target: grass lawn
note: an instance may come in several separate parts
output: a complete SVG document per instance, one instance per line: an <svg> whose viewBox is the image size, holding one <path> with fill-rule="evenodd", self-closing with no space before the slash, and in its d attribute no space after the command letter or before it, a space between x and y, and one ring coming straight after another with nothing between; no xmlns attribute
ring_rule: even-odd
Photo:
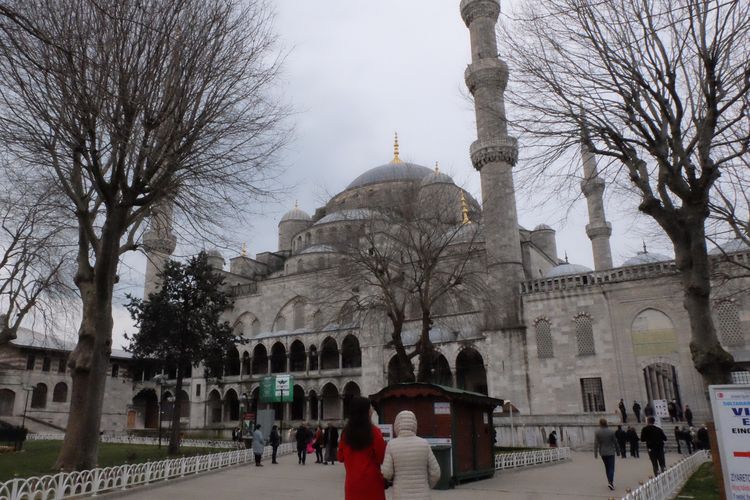
<svg viewBox="0 0 750 500"><path fill-rule="evenodd" d="M0 481L12 479L16 476L21 477L40 476L54 473L51 469L58 455L62 441L26 441L24 445L24 451L0 454ZM99 467L119 465L126 463L137 463L162 459L167 457L167 448L166 443L161 449L153 445L140 445L101 443L99 447ZM207 454L228 451L214 448L192 448L182 447L181 454L188 455Z"/></svg>
<svg viewBox="0 0 750 500"><path fill-rule="evenodd" d="M695 472L687 482L676 498L681 499L710 500L719 500L719 494L715 476L714 477L713 465L710 461L701 465L699 469Z"/></svg>

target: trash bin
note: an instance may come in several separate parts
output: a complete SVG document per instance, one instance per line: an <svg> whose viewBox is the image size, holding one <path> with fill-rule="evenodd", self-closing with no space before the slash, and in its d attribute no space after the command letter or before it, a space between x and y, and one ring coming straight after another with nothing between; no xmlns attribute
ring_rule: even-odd
<svg viewBox="0 0 750 500"><path fill-rule="evenodd" d="M441 470L440 478L435 488L439 490L446 490L454 487L452 476L453 475L452 470L451 446L440 445L442 446L432 446L432 450L436 458Z"/></svg>

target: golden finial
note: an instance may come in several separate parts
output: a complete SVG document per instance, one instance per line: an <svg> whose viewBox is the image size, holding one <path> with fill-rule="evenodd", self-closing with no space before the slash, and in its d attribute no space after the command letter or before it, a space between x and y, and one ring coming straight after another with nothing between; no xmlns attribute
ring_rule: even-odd
<svg viewBox="0 0 750 500"><path fill-rule="evenodd" d="M435 173L438 174L440 173L439 169L439 165L437 160L435 163Z"/></svg>
<svg viewBox="0 0 750 500"><path fill-rule="evenodd" d="M294 207L296 209L300 208L298 206L298 200L295 200Z"/></svg>
<svg viewBox="0 0 750 500"><path fill-rule="evenodd" d="M462 224L470 224L471 222L469 218L469 210L467 202L463 191L461 191L461 201L462 219Z"/></svg>
<svg viewBox="0 0 750 500"><path fill-rule="evenodd" d="M392 163L400 163L402 162L399 157L399 145L397 132L395 132L394 135L394 157L392 161Z"/></svg>
<svg viewBox="0 0 750 500"><path fill-rule="evenodd" d="M247 246L246 242L243 242L241 250L241 255L242 257L246 257L247 255Z"/></svg>

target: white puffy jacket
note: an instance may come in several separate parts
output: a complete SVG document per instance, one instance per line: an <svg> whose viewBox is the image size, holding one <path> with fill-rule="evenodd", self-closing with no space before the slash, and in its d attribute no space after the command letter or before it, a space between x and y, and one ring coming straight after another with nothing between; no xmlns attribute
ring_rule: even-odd
<svg viewBox="0 0 750 500"><path fill-rule="evenodd" d="M381 468L384 478L393 481L393 500L427 500L431 498L430 489L436 485L440 477L440 467L427 441L416 436L417 422L415 415L410 411L402 411L396 417L394 424L394 430L397 437L391 440L386 447L385 458Z"/></svg>

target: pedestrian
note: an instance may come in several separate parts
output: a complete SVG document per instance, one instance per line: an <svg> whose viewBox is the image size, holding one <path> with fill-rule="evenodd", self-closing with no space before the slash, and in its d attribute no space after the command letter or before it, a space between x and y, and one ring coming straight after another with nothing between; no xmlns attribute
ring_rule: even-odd
<svg viewBox="0 0 750 500"><path fill-rule="evenodd" d="M273 424L269 437L269 443L272 448L272 464L278 464L277 459L277 450L281 443L281 437L277 426Z"/></svg>
<svg viewBox="0 0 750 500"><path fill-rule="evenodd" d="M678 450L678 454L682 454L681 443L682 439L682 433L679 427L675 426L674 432L675 438L677 445Z"/></svg>
<svg viewBox="0 0 750 500"><path fill-rule="evenodd" d="M639 443L640 443L638 435L634 427L628 427L627 435L627 439L630 445L630 452L631 458L639 458Z"/></svg>
<svg viewBox="0 0 750 500"><path fill-rule="evenodd" d="M710 448L709 433L706 424L705 424L696 432L697 438L698 449L705 450L709 450Z"/></svg>
<svg viewBox="0 0 750 500"><path fill-rule="evenodd" d="M626 458L626 449L627 435L626 431L622 429L622 425L618 425L615 433L615 437L618 443L619 451L620 455L623 459Z"/></svg>
<svg viewBox="0 0 750 500"><path fill-rule="evenodd" d="M319 423L313 437L313 447L315 451L316 457L316 464L322 464L323 462L324 433L321 425Z"/></svg>
<svg viewBox="0 0 750 500"><path fill-rule="evenodd" d="M618 405L619 410L621 414L622 422L622 423L626 423L627 422L627 418L626 407L623 399L621 399Z"/></svg>
<svg viewBox="0 0 750 500"><path fill-rule="evenodd" d="M338 429L331 423L329 423L324 433L325 445L325 450L324 465L327 465L328 463L335 464L338 446L339 444L339 436Z"/></svg>
<svg viewBox="0 0 750 500"><path fill-rule="evenodd" d="M670 418L670 422L672 423L677 421L677 408L676 404L674 400L673 400L668 403L667 408L668 406L668 413Z"/></svg>
<svg viewBox="0 0 750 500"><path fill-rule="evenodd" d="M396 437L387 444L384 461L381 469L384 479L393 482L393 500L431 500L430 489L435 487L440 478L441 470L428 442L422 438L416 436L417 420L413 412L406 410L397 414L394 423L394 430Z"/></svg>
<svg viewBox="0 0 750 500"><path fill-rule="evenodd" d="M678 421L682 422L684 417L682 406L674 400L673 400L676 410L676 414Z"/></svg>
<svg viewBox="0 0 750 500"><path fill-rule="evenodd" d="M604 418L599 419L599 428L595 433L594 452L595 458L601 456L605 469L609 489L614 490L615 457L618 453L618 444L614 433L608 426L607 420Z"/></svg>
<svg viewBox="0 0 750 500"><path fill-rule="evenodd" d="M556 430L554 430L549 434L548 439L548 443L550 448L557 448L557 441Z"/></svg>
<svg viewBox="0 0 750 500"><path fill-rule="evenodd" d="M634 401L632 408L635 416L637 420L637 423L641 423L641 405L637 402L639 401Z"/></svg>
<svg viewBox="0 0 750 500"><path fill-rule="evenodd" d="M263 435L261 431L261 425L257 423L253 434L253 438L252 447L255 459L255 463L256 467L263 467L261 461L265 446L265 440Z"/></svg>
<svg viewBox="0 0 750 500"><path fill-rule="evenodd" d="M649 456L655 476L664 471L665 467L664 443L668 440L663 430L655 425L655 417L648 417L646 426L642 430L640 440L646 443Z"/></svg>
<svg viewBox="0 0 750 500"><path fill-rule="evenodd" d="M348 421L343 430L337 453L338 460L344 464L345 470L345 500L385 500L385 486L381 468L385 453L386 444L379 429L371 423L372 409L368 398L357 396L350 400Z"/></svg>
<svg viewBox="0 0 750 500"><path fill-rule="evenodd" d="M652 403L647 403L647 404L644 410L644 414L646 418L653 416L654 416L654 410L652 405L650 404Z"/></svg>
<svg viewBox="0 0 750 500"><path fill-rule="evenodd" d="M692 411L688 405L685 405L684 416L688 427L691 428L693 427L693 415Z"/></svg>
<svg viewBox="0 0 750 500"><path fill-rule="evenodd" d="M305 424L301 423L297 429L295 439L296 437L296 441L298 460L298 464L305 465L306 461L307 449L309 441L309 432Z"/></svg>
<svg viewBox="0 0 750 500"><path fill-rule="evenodd" d="M682 429L682 437L685 443L687 450L688 455L691 455L693 452L694 444L692 438L691 432L687 427L683 426Z"/></svg>

